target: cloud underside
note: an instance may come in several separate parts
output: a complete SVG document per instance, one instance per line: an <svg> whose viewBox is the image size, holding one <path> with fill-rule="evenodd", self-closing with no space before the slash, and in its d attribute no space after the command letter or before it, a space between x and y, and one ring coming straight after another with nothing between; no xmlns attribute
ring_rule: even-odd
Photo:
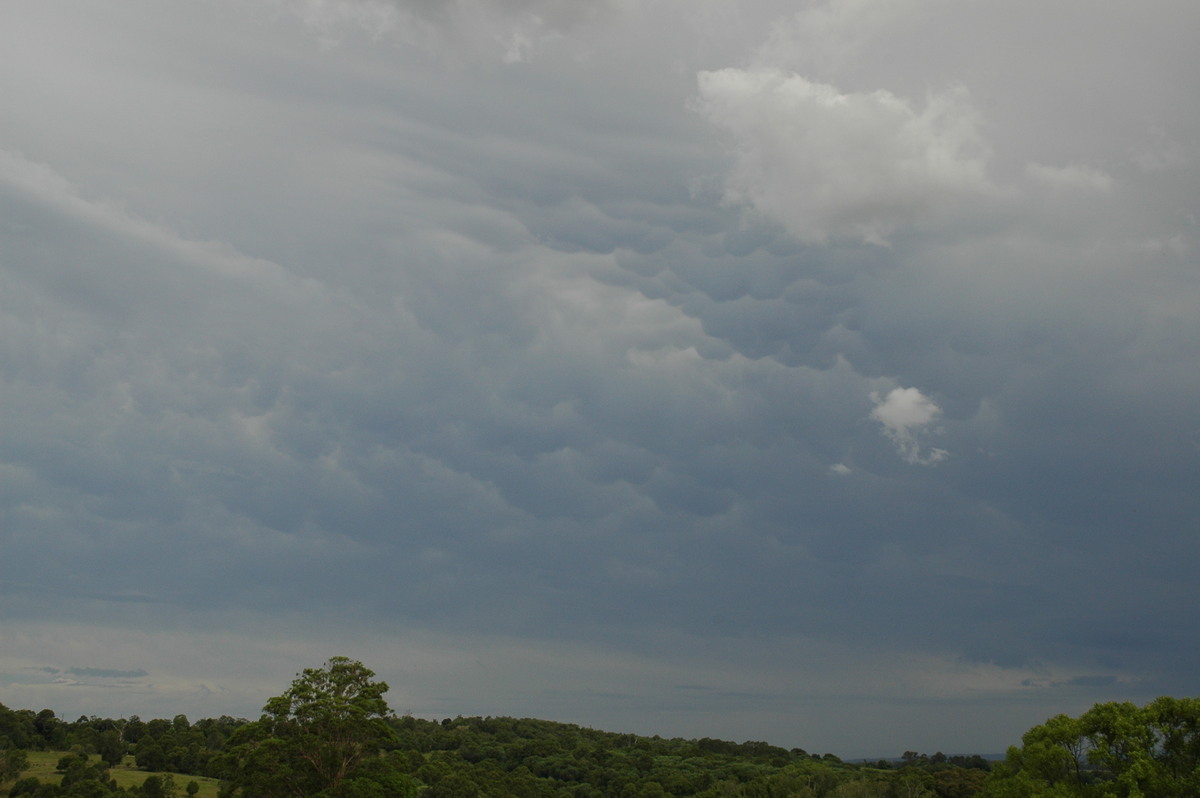
<svg viewBox="0 0 1200 798"><path fill-rule="evenodd" d="M1196 652L1187 637L1199 444L1194 125L1179 64L1193 61L1185 10L1163 10L1154 47L1124 11L1094 11L1090 37L1071 37L1073 17L1049 13L1045 41L998 4L746 3L735 15L722 3L556 3L261 2L196 9L138 6L112 19L83 4L23 8L0 36L16 80L0 92L0 315L0 680L18 699L87 703L95 713L250 714L297 670L338 652L364 658L395 686L394 707L430 714L538 714L654 732L654 710L678 733L795 743L782 708L855 702L899 721L901 697L961 707L1191 690ZM846 755L865 730L827 710L804 729ZM1012 741L981 725L962 732L986 751ZM880 726L879 746L921 747ZM106 684L148 709L111 705ZM1123 74L1154 91L1122 91ZM1060 42L1079 49L1064 69Z"/></svg>

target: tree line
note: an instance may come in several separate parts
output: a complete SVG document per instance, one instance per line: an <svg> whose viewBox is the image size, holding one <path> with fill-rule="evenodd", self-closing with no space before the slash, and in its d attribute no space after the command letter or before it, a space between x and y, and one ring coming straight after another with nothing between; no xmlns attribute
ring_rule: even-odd
<svg viewBox="0 0 1200 798"><path fill-rule="evenodd" d="M436 721L393 715L383 697L389 687L360 662L340 657L299 673L287 691L267 702L258 721L225 717L190 722L182 714L170 720L81 718L73 723L60 720L50 711L10 710L0 705L0 784L11 784L8 795L38 798L108 798L127 794L147 798L178 798L183 780L167 774L206 776L221 780L221 798L478 798L489 795L522 798L665 798L673 795L706 798L952 798L1060 795L1165 796L1200 795L1200 709L1192 699L1161 699L1145 709L1123 704L1099 705L1079 719L1055 718L1031 730L994 770L983 757L906 752L898 760L859 764L757 741L667 738L605 732L570 724L504 717L457 717ZM22 776L24 751L68 751L59 762L59 784ZM130 755L138 767L151 773L141 787L120 789L107 772Z"/></svg>

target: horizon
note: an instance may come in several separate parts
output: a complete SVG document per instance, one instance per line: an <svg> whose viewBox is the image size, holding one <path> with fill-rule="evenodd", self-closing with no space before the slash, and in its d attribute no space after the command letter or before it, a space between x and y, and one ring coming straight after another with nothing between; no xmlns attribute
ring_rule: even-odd
<svg viewBox="0 0 1200 798"><path fill-rule="evenodd" d="M608 729L587 724L518 715L474 715L468 714L449 717L431 717L397 713L393 710L391 717L395 718L412 717L420 720L438 724L458 718L474 718L506 717L521 720L526 719L574 726L607 734L622 735L632 734L638 737L691 740L712 739L739 744L751 742L761 742L790 751L802 751L807 755L820 757L830 753L849 764L870 764L878 761L899 762L904 761L903 753L912 752L910 748L896 755L844 757L834 751L821 751L805 749L799 746L784 747L771 740L743 739L727 739L710 735L683 736ZM82 715L76 716L60 713L52 708L15 707L4 705L10 710L39 712L45 709L51 709L59 720L72 723L93 718L130 721L135 717L144 722L154 719L170 720L176 716L144 716L134 713L115 715ZM928 751L912 751L922 756L944 755L948 758L979 756L991 762L1002 761L1007 753L972 751L948 751L936 749ZM223 716L246 722L255 722L261 714L255 712L253 716L229 715L187 717L189 724L194 725L201 720L218 718ZM1012 745L1020 745L1019 739Z"/></svg>

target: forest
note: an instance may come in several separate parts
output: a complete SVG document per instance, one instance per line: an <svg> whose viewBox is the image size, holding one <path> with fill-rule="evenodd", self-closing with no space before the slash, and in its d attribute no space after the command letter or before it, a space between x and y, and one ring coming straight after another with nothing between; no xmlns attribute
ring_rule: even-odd
<svg viewBox="0 0 1200 798"><path fill-rule="evenodd" d="M74 721L58 718L52 710L9 709L0 703L0 789L15 798L107 798L112 795L151 798L474 798L486 796L529 798L629 798L677 796L769 798L939 798L1043 796L1200 796L1200 699L1164 697L1142 707L1127 703L1099 704L1075 719L1061 714L1028 731L998 764L981 757L907 751L895 759L864 763L758 741L734 742L710 738L684 739L605 732L566 723L511 717L455 717L437 721L393 714L383 697L389 687L360 662L336 656L319 668L304 669L283 694L269 699L257 721L225 716L198 720L82 717Z"/></svg>

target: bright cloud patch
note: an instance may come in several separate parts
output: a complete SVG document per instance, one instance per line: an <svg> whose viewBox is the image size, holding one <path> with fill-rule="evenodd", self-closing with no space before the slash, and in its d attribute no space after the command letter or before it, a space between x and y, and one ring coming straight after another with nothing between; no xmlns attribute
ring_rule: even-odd
<svg viewBox="0 0 1200 798"><path fill-rule="evenodd" d="M736 163L726 185L726 200L747 203L783 221L794 234L807 241L822 242L835 237L853 237L882 244L897 228L925 221L967 196L985 193L992 189L985 169L990 150L978 131L978 119L963 88L930 95L923 110L887 91L842 94L837 88L775 69L730 69L699 73L699 109L714 125L732 134L736 141Z"/></svg>
<svg viewBox="0 0 1200 798"><path fill-rule="evenodd" d="M923 455L919 435L930 427L941 415L941 408L916 388L895 388L882 398L875 391L870 395L875 407L869 416L883 425L883 434L893 441L903 459L911 464L932 465L944 459L949 453L943 449L933 448Z"/></svg>

